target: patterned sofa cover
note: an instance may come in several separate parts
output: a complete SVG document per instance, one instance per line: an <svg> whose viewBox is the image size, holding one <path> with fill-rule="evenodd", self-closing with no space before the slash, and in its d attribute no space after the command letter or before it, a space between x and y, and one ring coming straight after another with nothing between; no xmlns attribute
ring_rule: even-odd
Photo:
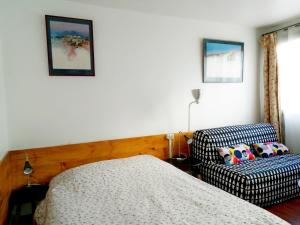
<svg viewBox="0 0 300 225"><path fill-rule="evenodd" d="M300 179L300 155L295 154L291 154L264 159L258 158L253 161L249 161L236 165L228 166L224 165L223 159L219 155L217 151L217 147L221 147L244 143L250 146L255 143L259 143L271 141L277 141L276 132L272 125L268 124L253 124L249 125L244 125L223 127L196 131L193 136L194 141L192 151L192 157L201 162L200 170L203 180L226 191L254 204L264 207L278 203L296 197L300 196L300 188L298 183Z"/></svg>

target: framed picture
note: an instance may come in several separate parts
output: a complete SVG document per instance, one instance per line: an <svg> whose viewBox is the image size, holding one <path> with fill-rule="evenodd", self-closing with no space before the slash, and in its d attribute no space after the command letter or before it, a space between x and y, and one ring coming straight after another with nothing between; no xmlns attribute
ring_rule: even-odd
<svg viewBox="0 0 300 225"><path fill-rule="evenodd" d="M234 83L243 82L243 75L244 43L237 42L216 40L208 39L204 39L203 46L203 81L206 83Z"/></svg>
<svg viewBox="0 0 300 225"><path fill-rule="evenodd" d="M46 23L47 44L48 54L49 76L95 76L94 59L93 36L93 32L92 21L90 20L79 19L45 15Z"/></svg>

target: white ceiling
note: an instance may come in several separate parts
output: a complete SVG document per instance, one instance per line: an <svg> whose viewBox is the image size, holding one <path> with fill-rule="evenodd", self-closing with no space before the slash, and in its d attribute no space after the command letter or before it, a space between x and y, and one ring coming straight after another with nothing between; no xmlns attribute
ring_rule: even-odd
<svg viewBox="0 0 300 225"><path fill-rule="evenodd" d="M272 26L291 18L300 17L300 0L69 0L74 1L91 4L95 4L106 7L131 10L170 16L182 17L195 19L244 25L254 27Z"/></svg>

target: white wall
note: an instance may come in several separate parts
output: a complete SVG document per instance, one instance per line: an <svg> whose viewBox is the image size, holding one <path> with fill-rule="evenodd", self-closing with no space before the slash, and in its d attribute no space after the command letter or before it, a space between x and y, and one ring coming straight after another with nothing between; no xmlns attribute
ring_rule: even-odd
<svg viewBox="0 0 300 225"><path fill-rule="evenodd" d="M258 92L256 59L257 47L255 30L245 27L147 14L129 11L105 8L91 5L53 0L48 2L30 0L16 2L6 1L5 46L4 50L8 69L7 79L10 149L16 149L72 143L174 132L187 129L187 105L193 99L189 89L201 87L202 91L200 105L192 105L192 129L257 122L259 117ZM96 77L49 77L48 72L44 14L79 18L92 19L94 24L94 37ZM202 37L245 42L244 82L237 84L202 84Z"/></svg>
<svg viewBox="0 0 300 225"><path fill-rule="evenodd" d="M7 128L7 124L6 105L6 93L5 86L4 71L4 67L2 51L2 47L1 32L0 35L0 161L8 150L8 143Z"/></svg>

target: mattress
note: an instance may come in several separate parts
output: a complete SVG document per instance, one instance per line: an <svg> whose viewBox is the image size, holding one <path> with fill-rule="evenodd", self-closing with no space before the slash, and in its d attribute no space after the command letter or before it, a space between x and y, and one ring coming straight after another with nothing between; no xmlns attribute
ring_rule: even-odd
<svg viewBox="0 0 300 225"><path fill-rule="evenodd" d="M256 224L271 225L288 223L263 209L258 207L191 176L163 161L151 156L144 155L121 159L103 161L85 165L65 171L51 180L46 197L37 208L35 215L35 219L38 225L76 224L118 224L122 225L131 224L160 224L164 225L203 224Z"/></svg>
<svg viewBox="0 0 300 225"><path fill-rule="evenodd" d="M278 156L264 159L258 158L253 161L246 161L240 164L236 165L227 166L223 164L218 164L212 163L201 166L203 180L234 195L257 205L264 207L279 203L292 198L300 196L300 155L296 154L288 154L290 155Z"/></svg>

